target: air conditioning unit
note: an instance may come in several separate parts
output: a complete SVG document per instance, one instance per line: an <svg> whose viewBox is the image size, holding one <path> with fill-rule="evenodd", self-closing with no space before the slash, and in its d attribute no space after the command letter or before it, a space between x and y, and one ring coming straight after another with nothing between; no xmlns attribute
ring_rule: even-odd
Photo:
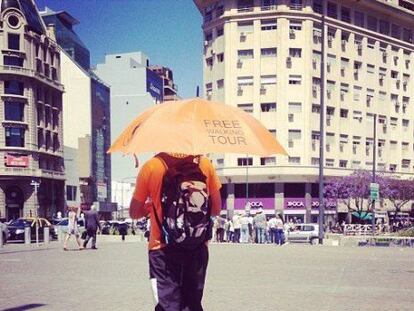
<svg viewBox="0 0 414 311"><path fill-rule="evenodd" d="M344 74L345 72L345 67L342 66L341 69L341 73Z"/></svg>
<svg viewBox="0 0 414 311"><path fill-rule="evenodd" d="M383 82L384 78L384 75L380 75L379 80L381 82Z"/></svg>
<svg viewBox="0 0 414 311"><path fill-rule="evenodd" d="M326 144L326 150L329 152L331 149L331 145L330 144Z"/></svg>
<svg viewBox="0 0 414 311"><path fill-rule="evenodd" d="M359 118L358 116L359 122L362 122L362 116L360 116Z"/></svg>
<svg viewBox="0 0 414 311"><path fill-rule="evenodd" d="M407 103L405 102L403 102L403 108L406 108L407 107Z"/></svg>
<svg viewBox="0 0 414 311"><path fill-rule="evenodd" d="M317 59L313 58L312 60L312 64L315 66L317 63Z"/></svg>
<svg viewBox="0 0 414 311"><path fill-rule="evenodd" d="M354 69L354 75L358 75L359 71L358 69Z"/></svg>
<svg viewBox="0 0 414 311"><path fill-rule="evenodd" d="M401 81L400 79L397 79L396 82L397 85L399 85Z"/></svg>
<svg viewBox="0 0 414 311"><path fill-rule="evenodd" d="M405 87L408 85L408 81L404 81L403 84L404 88Z"/></svg>
<svg viewBox="0 0 414 311"><path fill-rule="evenodd" d="M291 55L290 57L289 55L286 59L287 64L288 63L291 63L292 61Z"/></svg>
<svg viewBox="0 0 414 311"><path fill-rule="evenodd" d="M371 96L367 96L367 103L371 103L371 98L372 100Z"/></svg>
<svg viewBox="0 0 414 311"><path fill-rule="evenodd" d="M340 142L339 146L341 147L339 148L343 148L344 146L344 142Z"/></svg>
<svg viewBox="0 0 414 311"><path fill-rule="evenodd" d="M243 91L242 87L240 86L238 86L238 90L237 88L238 93L242 93Z"/></svg>
<svg viewBox="0 0 414 311"><path fill-rule="evenodd" d="M288 120L291 122L293 122L294 118L294 114L293 113L289 113L288 116Z"/></svg>
<svg viewBox="0 0 414 311"><path fill-rule="evenodd" d="M400 105L400 104L397 100L395 103L396 108L397 107L401 106Z"/></svg>
<svg viewBox="0 0 414 311"><path fill-rule="evenodd" d="M241 68L243 63L241 59L238 59L237 62L237 67L240 68Z"/></svg>
<svg viewBox="0 0 414 311"><path fill-rule="evenodd" d="M316 85L313 85L312 87L312 91L315 92L317 92L318 88Z"/></svg>
<svg viewBox="0 0 414 311"><path fill-rule="evenodd" d="M409 66L410 62L410 60L408 59L405 60L406 66Z"/></svg>
<svg viewBox="0 0 414 311"><path fill-rule="evenodd" d="M347 42L346 40L342 40L341 42L342 46L344 46L348 43Z"/></svg>
<svg viewBox="0 0 414 311"><path fill-rule="evenodd" d="M327 63L327 71L329 72L331 69L331 64L329 63Z"/></svg>
<svg viewBox="0 0 414 311"><path fill-rule="evenodd" d="M295 35L295 30L294 29L290 29L289 34L291 35Z"/></svg>
<svg viewBox="0 0 414 311"><path fill-rule="evenodd" d="M327 96L330 97L332 92L332 91L328 89L327 92Z"/></svg>
<svg viewBox="0 0 414 311"><path fill-rule="evenodd" d="M245 38L246 36L247 35L243 32L240 33L240 38Z"/></svg>
<svg viewBox="0 0 414 311"><path fill-rule="evenodd" d="M266 92L266 89L264 85L261 85L260 89L260 93L263 94L267 93Z"/></svg>
<svg viewBox="0 0 414 311"><path fill-rule="evenodd" d="M294 141L291 139L288 140L288 145L289 147L293 147L294 145Z"/></svg>

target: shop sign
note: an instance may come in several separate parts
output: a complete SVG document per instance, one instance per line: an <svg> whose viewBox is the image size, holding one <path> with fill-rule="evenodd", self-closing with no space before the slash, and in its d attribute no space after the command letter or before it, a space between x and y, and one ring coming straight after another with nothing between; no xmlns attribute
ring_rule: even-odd
<svg viewBox="0 0 414 311"><path fill-rule="evenodd" d="M5 160L5 165L9 167L28 167L29 165L29 156L25 155L7 154L6 153Z"/></svg>
<svg viewBox="0 0 414 311"><path fill-rule="evenodd" d="M304 198L285 198L285 209L305 209L306 207L306 199ZM325 208L329 209L333 209L336 208L337 203L335 202L337 201L329 201L325 203ZM311 204L311 208L315 209L319 208L319 200L315 198L313 198Z"/></svg>
<svg viewBox="0 0 414 311"><path fill-rule="evenodd" d="M107 187L106 183L101 182L97 182L97 195L98 201L105 200L107 197Z"/></svg>

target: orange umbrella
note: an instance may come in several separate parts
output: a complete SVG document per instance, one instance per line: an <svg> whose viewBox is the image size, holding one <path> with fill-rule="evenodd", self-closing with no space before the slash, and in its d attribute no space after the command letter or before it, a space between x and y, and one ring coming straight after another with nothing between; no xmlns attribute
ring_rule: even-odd
<svg viewBox="0 0 414 311"><path fill-rule="evenodd" d="M151 108L140 114L123 132L112 145L108 152L114 152L119 151L125 154L137 154L143 152L169 152L189 154L224 153L252 154L264 156L275 154L287 154L285 150L269 131L256 119L249 114L238 108L205 100L200 98L195 98L186 100L165 103Z"/></svg>

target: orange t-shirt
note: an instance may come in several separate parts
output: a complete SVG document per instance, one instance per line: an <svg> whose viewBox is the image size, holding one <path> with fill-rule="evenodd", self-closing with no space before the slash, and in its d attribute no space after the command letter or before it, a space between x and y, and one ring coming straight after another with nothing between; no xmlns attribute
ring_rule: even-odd
<svg viewBox="0 0 414 311"><path fill-rule="evenodd" d="M159 221L162 222L161 193L162 182L166 169L163 162L159 158L155 157L145 163L138 174L134 194L134 199L139 202L145 202L149 197L154 204L158 217ZM199 165L201 170L207 178L206 182L208 193L210 194L220 190L221 184L212 164L207 158L201 156ZM158 249L165 246L165 244L161 242L161 232L154 214L154 207L149 210L151 224L149 244L148 248L151 250ZM219 214L220 211L211 211L212 214Z"/></svg>

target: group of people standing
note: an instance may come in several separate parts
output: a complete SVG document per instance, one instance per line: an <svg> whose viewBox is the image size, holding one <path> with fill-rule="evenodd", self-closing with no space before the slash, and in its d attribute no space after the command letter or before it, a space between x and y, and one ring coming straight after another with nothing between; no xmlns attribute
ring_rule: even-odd
<svg viewBox="0 0 414 311"><path fill-rule="evenodd" d="M213 228L213 241L220 242L245 243L256 243L260 244L271 243L281 245L285 243L285 235L284 233L287 229L288 224L285 224L281 216L279 214L268 219L262 208L259 208L255 214L243 212L238 212L234 214L232 218L226 218L219 216L215 218Z"/></svg>
<svg viewBox="0 0 414 311"><path fill-rule="evenodd" d="M85 223L86 234L82 243L81 237L78 225L78 220L80 216L81 209L78 207L68 207L68 226L66 236L64 241L63 250L68 251L67 244L71 236L73 235L78 245L79 250L85 249L90 239L92 239L92 244L91 249L97 249L96 244L96 238L97 230L100 229L100 225L99 221L98 214L93 204L90 208L83 211L83 216Z"/></svg>

